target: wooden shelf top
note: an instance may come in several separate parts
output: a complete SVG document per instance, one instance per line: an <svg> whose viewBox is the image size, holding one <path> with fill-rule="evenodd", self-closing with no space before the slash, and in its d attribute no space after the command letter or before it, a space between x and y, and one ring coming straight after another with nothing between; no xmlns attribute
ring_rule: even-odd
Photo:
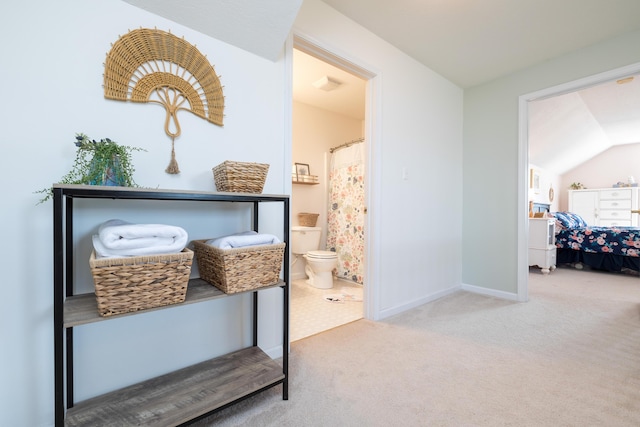
<svg viewBox="0 0 640 427"><path fill-rule="evenodd" d="M253 193L219 192L207 191L149 188L137 187L103 186L72 184L53 184L52 188L54 192L61 191L63 195L74 198L86 198L101 199L99 198L154 200L180 200L203 201L234 201L243 202L266 201L284 201L289 199L288 195Z"/></svg>

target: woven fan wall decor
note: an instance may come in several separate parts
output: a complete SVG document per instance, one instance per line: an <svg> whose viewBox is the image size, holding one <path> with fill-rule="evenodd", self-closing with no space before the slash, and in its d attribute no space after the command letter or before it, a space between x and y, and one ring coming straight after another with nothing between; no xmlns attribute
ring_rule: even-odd
<svg viewBox="0 0 640 427"><path fill-rule="evenodd" d="M104 79L104 96L108 99L146 103L158 103L166 109L165 132L172 140L171 161L165 172L175 174L180 173L175 157L175 138L180 135L181 130L177 115L178 110L186 110L218 126L223 126L224 97L218 76L206 58L197 48L186 41L167 32L155 29L138 29L120 37L113 45L106 57Z"/></svg>

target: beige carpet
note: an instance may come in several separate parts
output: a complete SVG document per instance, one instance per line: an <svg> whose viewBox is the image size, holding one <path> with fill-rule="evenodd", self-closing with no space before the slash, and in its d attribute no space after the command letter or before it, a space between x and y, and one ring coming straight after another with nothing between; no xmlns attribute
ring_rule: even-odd
<svg viewBox="0 0 640 427"><path fill-rule="evenodd" d="M568 268L559 268L546 277L532 269L530 276L530 302L516 303L464 292L459 292L381 322L362 320L293 343L290 358L290 393L288 402L282 400L279 386L217 413L195 425L246 426L640 426L640 280L638 276L580 271Z"/></svg>

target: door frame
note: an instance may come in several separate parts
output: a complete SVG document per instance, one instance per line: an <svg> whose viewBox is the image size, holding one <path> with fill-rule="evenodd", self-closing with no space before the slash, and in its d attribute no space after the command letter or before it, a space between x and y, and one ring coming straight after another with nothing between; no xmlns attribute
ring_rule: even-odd
<svg viewBox="0 0 640 427"><path fill-rule="evenodd" d="M528 139L529 119L529 103L534 101L574 92L589 87L626 77L630 75L640 73L640 63L637 63L618 68L526 94L519 96L519 134L518 175L518 207L517 211L518 219L518 279L517 300L523 302L529 300L528 283L528 274L529 270L528 259L528 187L529 143Z"/></svg>
<svg viewBox="0 0 640 427"><path fill-rule="evenodd" d="M366 154L365 159L365 202L367 213L365 217L365 280L363 301L364 307L364 318L372 320L380 320L380 290L379 281L380 249L376 236L380 236L378 215L380 203L379 197L381 185L379 177L380 163L380 118L381 105L377 101L381 85L381 73L361 60L334 47L329 46L295 29L290 35L285 46L285 62L287 69L285 86L288 92L288 99L292 101L293 76L292 78L294 48L304 52L338 68L360 77L367 81L365 100L365 116L364 133ZM285 148L285 164L292 164L292 105L290 101L285 108L286 112L287 139L288 143ZM291 183L289 178L287 186L291 195Z"/></svg>

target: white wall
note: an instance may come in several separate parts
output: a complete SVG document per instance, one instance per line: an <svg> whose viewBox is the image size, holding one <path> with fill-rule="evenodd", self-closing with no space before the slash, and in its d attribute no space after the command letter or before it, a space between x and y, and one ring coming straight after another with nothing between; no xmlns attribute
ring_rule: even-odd
<svg viewBox="0 0 640 427"><path fill-rule="evenodd" d="M640 143L612 147L595 157L562 175L562 206L565 211L568 206L568 189L571 183L575 182L579 182L583 184L588 188L610 188L619 181L627 183L629 176L633 176L636 182L640 182Z"/></svg>
<svg viewBox="0 0 640 427"><path fill-rule="evenodd" d="M318 175L319 185L295 185L292 189L292 224L298 225L297 214L301 212L312 212L319 213L318 224L326 224L326 193L328 178L328 162L330 158L329 149L342 143L359 138L363 135L363 125L362 121L331 112L299 102L294 102L293 106L292 147L292 158L294 162L309 164L312 175Z"/></svg>
<svg viewBox="0 0 640 427"><path fill-rule="evenodd" d="M461 282L461 184L462 90L364 29L318 0L307 0L303 4L295 23L294 31L324 48L374 73L373 135L365 135L370 142L373 179L369 180L373 190L368 201L369 219L374 225L367 236L375 249L367 261L374 269L374 287L378 293L373 296L374 310L381 318L412 307L459 286ZM408 180L402 180L403 168L407 171Z"/></svg>
<svg viewBox="0 0 640 427"><path fill-rule="evenodd" d="M640 32L632 32L620 37L585 48L471 89L465 90L464 99L464 158L463 271L463 283L489 290L513 294L517 293L518 229L518 164L519 160L518 101L520 96L593 75L640 61L640 50L636 49L640 41ZM490 215L480 215L481 211L494 213Z"/></svg>
<svg viewBox="0 0 640 427"><path fill-rule="evenodd" d="M297 213L304 212L319 213L318 225L326 225L327 193L329 149L344 142L356 139L362 136L362 121L334 113L299 102L293 102L292 134L292 156L293 162L309 164L311 173L318 176L319 185L294 185L292 189L292 200L291 204L292 224L299 225Z"/></svg>
<svg viewBox="0 0 640 427"><path fill-rule="evenodd" d="M4 60L0 72L5 100L0 107L3 129L0 138L3 148L2 165L6 185L2 216L5 243L2 247L3 296L0 300L0 336L2 352L0 371L0 426L44 426L53 424L52 202L36 205L41 195L32 193L55 182L70 169L75 154L74 133L83 132L96 139L107 137L124 144L145 148L148 152L134 154L137 184L152 187L203 190L214 190L211 168L224 160L255 161L271 164L264 193L282 193L290 176L284 161L288 144L285 140L284 60L271 62L119 1L93 0L67 0L58 2L38 1L5 3L0 8L0 33L5 41L2 48ZM246 298L235 297L222 301L214 301L76 328L77 395L79 399L238 348L250 341ZM220 128L187 112L178 113L183 133L176 143L176 155L182 173L170 176L164 172L170 158L171 144L163 129L165 113L160 106L104 100L102 89L103 63L112 43L128 30L143 27L168 30L198 47L220 74L226 100L224 128ZM91 229L111 215L127 215L127 219L161 221L185 226L192 239L247 226L247 221L242 222L209 213L195 203L184 211L182 206L140 207L136 212L112 210L112 204L84 204L91 213L81 221L76 233L80 243L76 259L86 267ZM260 310L267 323L260 329L260 345L276 357L281 351L279 296L269 291ZM246 315L229 316L237 311Z"/></svg>
<svg viewBox="0 0 640 427"><path fill-rule="evenodd" d="M558 207L560 206L559 196L561 185L561 181L560 177L536 165L530 163L528 166L529 173L528 177L529 181L528 188L528 201L532 201L536 203L550 204L550 212L559 211ZM539 188L537 189L531 185L531 170L534 169L539 175ZM552 187L554 191L553 201L551 200L549 191Z"/></svg>

